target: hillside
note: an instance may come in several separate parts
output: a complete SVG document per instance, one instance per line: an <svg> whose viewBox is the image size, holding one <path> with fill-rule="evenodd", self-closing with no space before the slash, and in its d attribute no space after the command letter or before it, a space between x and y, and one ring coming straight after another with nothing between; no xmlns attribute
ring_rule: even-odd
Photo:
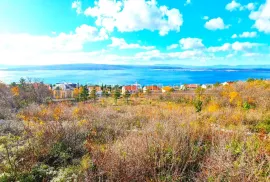
<svg viewBox="0 0 270 182"><path fill-rule="evenodd" d="M53 102L49 99L50 93L45 87L41 86L37 89L28 85L21 85L14 87L0 84L0 173L0 181L270 181L270 82L262 80L251 80L247 82L241 82L226 86L217 86L208 92L200 88L187 95L184 91L178 93L170 92L162 94L142 93L125 96L115 97L114 94L102 97L96 100L92 99L80 102Z"/></svg>

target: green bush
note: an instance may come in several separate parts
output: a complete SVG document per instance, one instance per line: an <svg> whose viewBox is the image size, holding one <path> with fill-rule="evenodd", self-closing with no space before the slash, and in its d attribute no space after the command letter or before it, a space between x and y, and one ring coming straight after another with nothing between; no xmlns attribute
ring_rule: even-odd
<svg viewBox="0 0 270 182"><path fill-rule="evenodd" d="M63 142L59 142L59 143L54 144L45 160L46 164L47 164L54 167L66 166L66 165L70 164L71 161L73 156L72 155L71 149L66 146Z"/></svg>
<svg viewBox="0 0 270 182"><path fill-rule="evenodd" d="M270 134L270 117L267 118L263 121L258 123L258 124L253 127L253 131L254 130L257 132L263 132L268 134L269 132Z"/></svg>

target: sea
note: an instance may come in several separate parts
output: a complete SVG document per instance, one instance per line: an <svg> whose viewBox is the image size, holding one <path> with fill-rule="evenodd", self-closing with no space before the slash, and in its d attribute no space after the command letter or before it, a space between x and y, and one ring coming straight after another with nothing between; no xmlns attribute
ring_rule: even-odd
<svg viewBox="0 0 270 182"><path fill-rule="evenodd" d="M217 82L234 81L244 81L249 78L266 79L270 79L270 69L201 69L197 68L191 69L175 68L158 68L148 67L139 68L134 68L108 69L105 70L101 69L95 70L91 69L63 70L51 69L53 70L36 70L32 69L28 70L0 70L0 81L5 83L18 82L22 78L30 78L33 80L42 81L48 84L53 84L63 82L68 82L84 84L95 84L120 85L124 85L136 83L143 85L149 85L153 84L160 85L177 85L194 83L199 84L212 84Z"/></svg>

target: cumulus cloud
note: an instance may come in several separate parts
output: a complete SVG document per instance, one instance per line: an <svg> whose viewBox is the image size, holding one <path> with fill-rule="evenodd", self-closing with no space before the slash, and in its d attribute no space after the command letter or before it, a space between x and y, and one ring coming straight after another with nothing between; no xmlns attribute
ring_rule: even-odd
<svg viewBox="0 0 270 182"><path fill-rule="evenodd" d="M242 38L252 38L257 37L257 32L253 32L255 31L251 32L243 32L242 34L236 35L238 34L233 34L231 38L235 39L233 38L239 38L237 37Z"/></svg>
<svg viewBox="0 0 270 182"><path fill-rule="evenodd" d="M124 1L108 0L98 0L93 7L87 8L84 13L86 16L90 16L96 18L95 25L103 27L108 31L112 31L116 28L119 32L130 32L143 30L158 31L161 36L167 35L170 31L174 31L179 32L182 25L183 21L182 15L179 10L174 8L170 9L166 6L159 6L155 0L128 0Z"/></svg>
<svg viewBox="0 0 270 182"><path fill-rule="evenodd" d="M130 44L126 43L126 41L122 38L117 38L113 37L111 38L112 42L109 46L108 44L108 47L117 47L121 49L143 49L148 50L155 49L155 46L142 46L138 44Z"/></svg>
<svg viewBox="0 0 270 182"><path fill-rule="evenodd" d="M257 37L257 32L244 32L238 36L241 38L252 38Z"/></svg>
<svg viewBox="0 0 270 182"><path fill-rule="evenodd" d="M251 11L255 9L256 7L254 3L250 3L246 5L245 8Z"/></svg>
<svg viewBox="0 0 270 182"><path fill-rule="evenodd" d="M268 33L266 34L270 33L270 0L266 0L266 3L260 6L259 10L258 11L254 11L250 13L249 17L250 19L255 20L255 24L252 26L258 29L261 32Z"/></svg>
<svg viewBox="0 0 270 182"><path fill-rule="evenodd" d="M261 44L256 43L244 42L235 42L231 45L233 50L238 51L243 51L251 49L251 48L259 46Z"/></svg>
<svg viewBox="0 0 270 182"><path fill-rule="evenodd" d="M99 30L95 27L89 26L84 24L74 30L76 31L69 34L61 33L57 35L49 36L35 36L28 34L0 34L0 49L10 50L12 51L16 50L37 51L75 51L83 49L83 44L89 42L94 42L103 40L108 39L108 35L104 31L103 29Z"/></svg>
<svg viewBox="0 0 270 182"><path fill-rule="evenodd" d="M170 50L178 48L179 45L177 44L173 44L169 46L167 46L167 50Z"/></svg>
<svg viewBox="0 0 270 182"><path fill-rule="evenodd" d="M226 43L221 46L209 47L208 50L210 52L220 52L229 51L231 47L231 44L230 43Z"/></svg>
<svg viewBox="0 0 270 182"><path fill-rule="evenodd" d="M232 11L236 10L241 7L241 4L237 2L234 0L231 1L233 2L228 3L225 8L227 9L225 10Z"/></svg>
<svg viewBox="0 0 270 182"><path fill-rule="evenodd" d="M210 29L208 30L212 30L214 31L219 29L220 30L224 29L229 27L229 25L225 25L223 19L219 17L217 18L215 18L210 20L205 23L205 28Z"/></svg>
<svg viewBox="0 0 270 182"><path fill-rule="evenodd" d="M231 1L233 2L228 3L225 8L226 10L230 11L241 10L239 11L246 10L250 10L250 11L254 10L256 6L255 5L254 3L249 3L246 5L242 5L234 0Z"/></svg>
<svg viewBox="0 0 270 182"><path fill-rule="evenodd" d="M179 42L181 46L182 49L194 49L203 48L204 46L202 42L202 39L196 38L182 38Z"/></svg>
<svg viewBox="0 0 270 182"><path fill-rule="evenodd" d="M72 9L75 9L77 14L81 14L82 12L82 6L81 1L77 0L73 2L72 5Z"/></svg>
<svg viewBox="0 0 270 182"><path fill-rule="evenodd" d="M261 44L256 43L244 42L237 42L239 41L232 43L226 43L221 46L209 47L207 50L210 52L217 52L234 51L246 51L252 49L252 48L260 46Z"/></svg>
<svg viewBox="0 0 270 182"><path fill-rule="evenodd" d="M8 61L8 64L22 64L18 61L25 60L22 62L29 63L33 60L35 62L31 63L37 64L37 61L44 61L46 63L51 60L44 60L43 56L44 57L48 58L49 56L56 55L54 61L60 64L61 60L56 59L58 56L63 57L64 54L69 54L75 52L83 51L83 47L85 43L91 42L95 42L104 40L108 39L108 35L104 31L103 29L98 30L97 28L83 24L75 29L75 31L68 34L66 33L54 34L50 36L46 35L42 36L36 36L28 34L0 34L0 53L1 57L0 59L6 62L7 59L12 61Z"/></svg>

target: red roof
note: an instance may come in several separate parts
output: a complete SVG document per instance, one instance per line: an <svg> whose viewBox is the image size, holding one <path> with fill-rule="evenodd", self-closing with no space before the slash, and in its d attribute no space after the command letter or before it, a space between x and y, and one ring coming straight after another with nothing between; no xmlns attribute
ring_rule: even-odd
<svg viewBox="0 0 270 182"><path fill-rule="evenodd" d="M134 85L130 85L128 86L124 86L124 89L128 91L137 91L138 90L138 86Z"/></svg>
<svg viewBox="0 0 270 182"><path fill-rule="evenodd" d="M197 88L199 86L196 84L189 84L188 83L187 88Z"/></svg>
<svg viewBox="0 0 270 182"><path fill-rule="evenodd" d="M155 85L151 86L147 86L146 88L149 90L153 91L157 91L161 90L161 88Z"/></svg>
<svg viewBox="0 0 270 182"><path fill-rule="evenodd" d="M35 89L40 88L38 87L44 85L46 87L50 90L51 89L50 85L38 83L34 82L36 83L33 83L33 86Z"/></svg>

